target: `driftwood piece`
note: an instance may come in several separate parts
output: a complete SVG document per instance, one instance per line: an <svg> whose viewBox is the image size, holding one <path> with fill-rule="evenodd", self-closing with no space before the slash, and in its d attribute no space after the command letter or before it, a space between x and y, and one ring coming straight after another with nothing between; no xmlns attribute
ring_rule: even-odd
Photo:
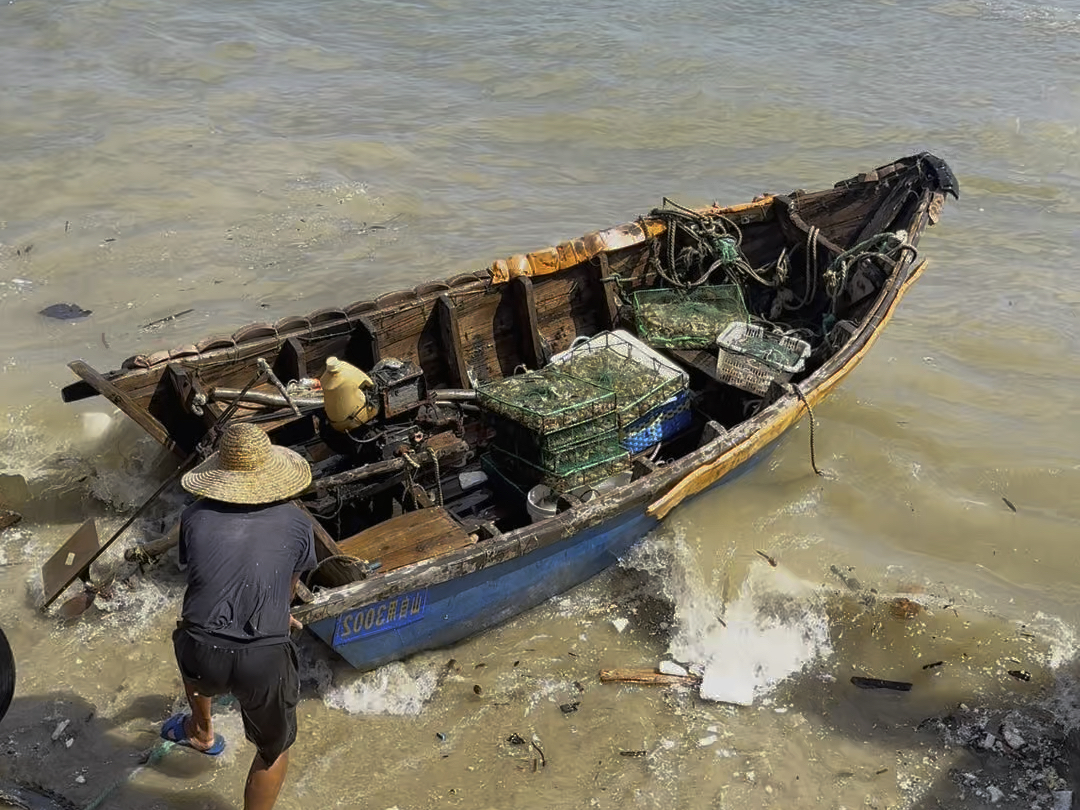
<svg viewBox="0 0 1080 810"><path fill-rule="evenodd" d="M909 682L896 681L869 677L851 676L851 683L862 689L886 689L896 691L910 691L913 685Z"/></svg>
<svg viewBox="0 0 1080 810"><path fill-rule="evenodd" d="M701 683L701 678L693 675L682 676L664 674L652 669L605 669L599 671L599 677L602 683L627 683L643 685L659 685L663 686L678 685L696 686Z"/></svg>

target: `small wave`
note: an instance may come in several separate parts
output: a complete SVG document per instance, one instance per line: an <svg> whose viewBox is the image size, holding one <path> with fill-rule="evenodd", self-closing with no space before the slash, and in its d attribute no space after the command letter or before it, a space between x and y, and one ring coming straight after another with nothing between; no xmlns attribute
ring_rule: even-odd
<svg viewBox="0 0 1080 810"><path fill-rule="evenodd" d="M808 584L782 570L754 562L733 600L725 607L722 594L706 582L683 535L676 531L673 537L649 538L631 552L624 564L657 574L665 594L675 605L675 629L667 653L702 676L701 695L704 699L748 706L813 661L831 653L828 618L820 595Z"/></svg>

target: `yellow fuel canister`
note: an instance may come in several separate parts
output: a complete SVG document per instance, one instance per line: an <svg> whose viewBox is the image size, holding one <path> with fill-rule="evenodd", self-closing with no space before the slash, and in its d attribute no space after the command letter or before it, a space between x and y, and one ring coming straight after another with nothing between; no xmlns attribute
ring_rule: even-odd
<svg viewBox="0 0 1080 810"><path fill-rule="evenodd" d="M329 357L326 362L326 370L320 379L324 398L324 408L332 427L339 431L346 431L358 427L373 418L378 412L377 403L369 403L363 389L370 388L375 384L366 373L347 362L334 357Z"/></svg>

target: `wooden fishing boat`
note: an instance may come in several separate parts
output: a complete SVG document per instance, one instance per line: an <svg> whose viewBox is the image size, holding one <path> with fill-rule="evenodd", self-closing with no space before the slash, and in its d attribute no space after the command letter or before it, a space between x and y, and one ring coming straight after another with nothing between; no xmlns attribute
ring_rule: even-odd
<svg viewBox="0 0 1080 810"><path fill-rule="evenodd" d="M230 403L240 403L233 418L262 424L276 443L289 445L311 460L315 482L298 500L314 519L320 563L292 612L354 667L364 669L464 639L575 586L609 566L683 501L715 485L764 455L807 409L821 401L864 357L921 271L915 248L926 225L938 221L946 194L958 195L958 184L945 162L925 152L847 179L826 190L762 196L747 204L691 210L668 203L636 221L541 250L493 262L492 267L344 306L248 327L170 351L132 357L118 370L102 375L80 360L69 364L81 380L63 389L66 402L101 393L179 457L190 456ZM654 380L643 368L655 369L666 384L631 402L614 381L614 406L570 427L604 424L580 443L567 442L573 409L611 399L604 384L590 381L602 394L590 399L587 376L566 370L584 348L628 348L629 381ZM301 382L324 375L329 357L342 358L374 379L367 422L339 431L330 424L320 394ZM543 379L553 368L575 383L560 393L564 423L537 427L540 412L512 402L500 412L498 396L519 381ZM244 391L263 361L275 374ZM619 448L597 461L590 451L613 443ZM718 301L733 293L735 310L724 310ZM726 338L714 332L719 311ZM564 456L547 459L557 444Z"/></svg>

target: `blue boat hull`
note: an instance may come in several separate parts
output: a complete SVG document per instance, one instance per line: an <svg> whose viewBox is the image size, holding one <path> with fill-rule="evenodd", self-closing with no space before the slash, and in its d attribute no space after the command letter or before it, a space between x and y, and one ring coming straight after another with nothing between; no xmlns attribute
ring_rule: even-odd
<svg viewBox="0 0 1080 810"><path fill-rule="evenodd" d="M584 531L521 556L433 586L355 608L310 624L309 628L354 667L361 670L371 669L423 650L444 647L499 624L516 615L578 585L614 564L630 547L656 527L660 521L646 514L645 505L639 505ZM772 452L775 442L715 483L717 487L744 474Z"/></svg>

